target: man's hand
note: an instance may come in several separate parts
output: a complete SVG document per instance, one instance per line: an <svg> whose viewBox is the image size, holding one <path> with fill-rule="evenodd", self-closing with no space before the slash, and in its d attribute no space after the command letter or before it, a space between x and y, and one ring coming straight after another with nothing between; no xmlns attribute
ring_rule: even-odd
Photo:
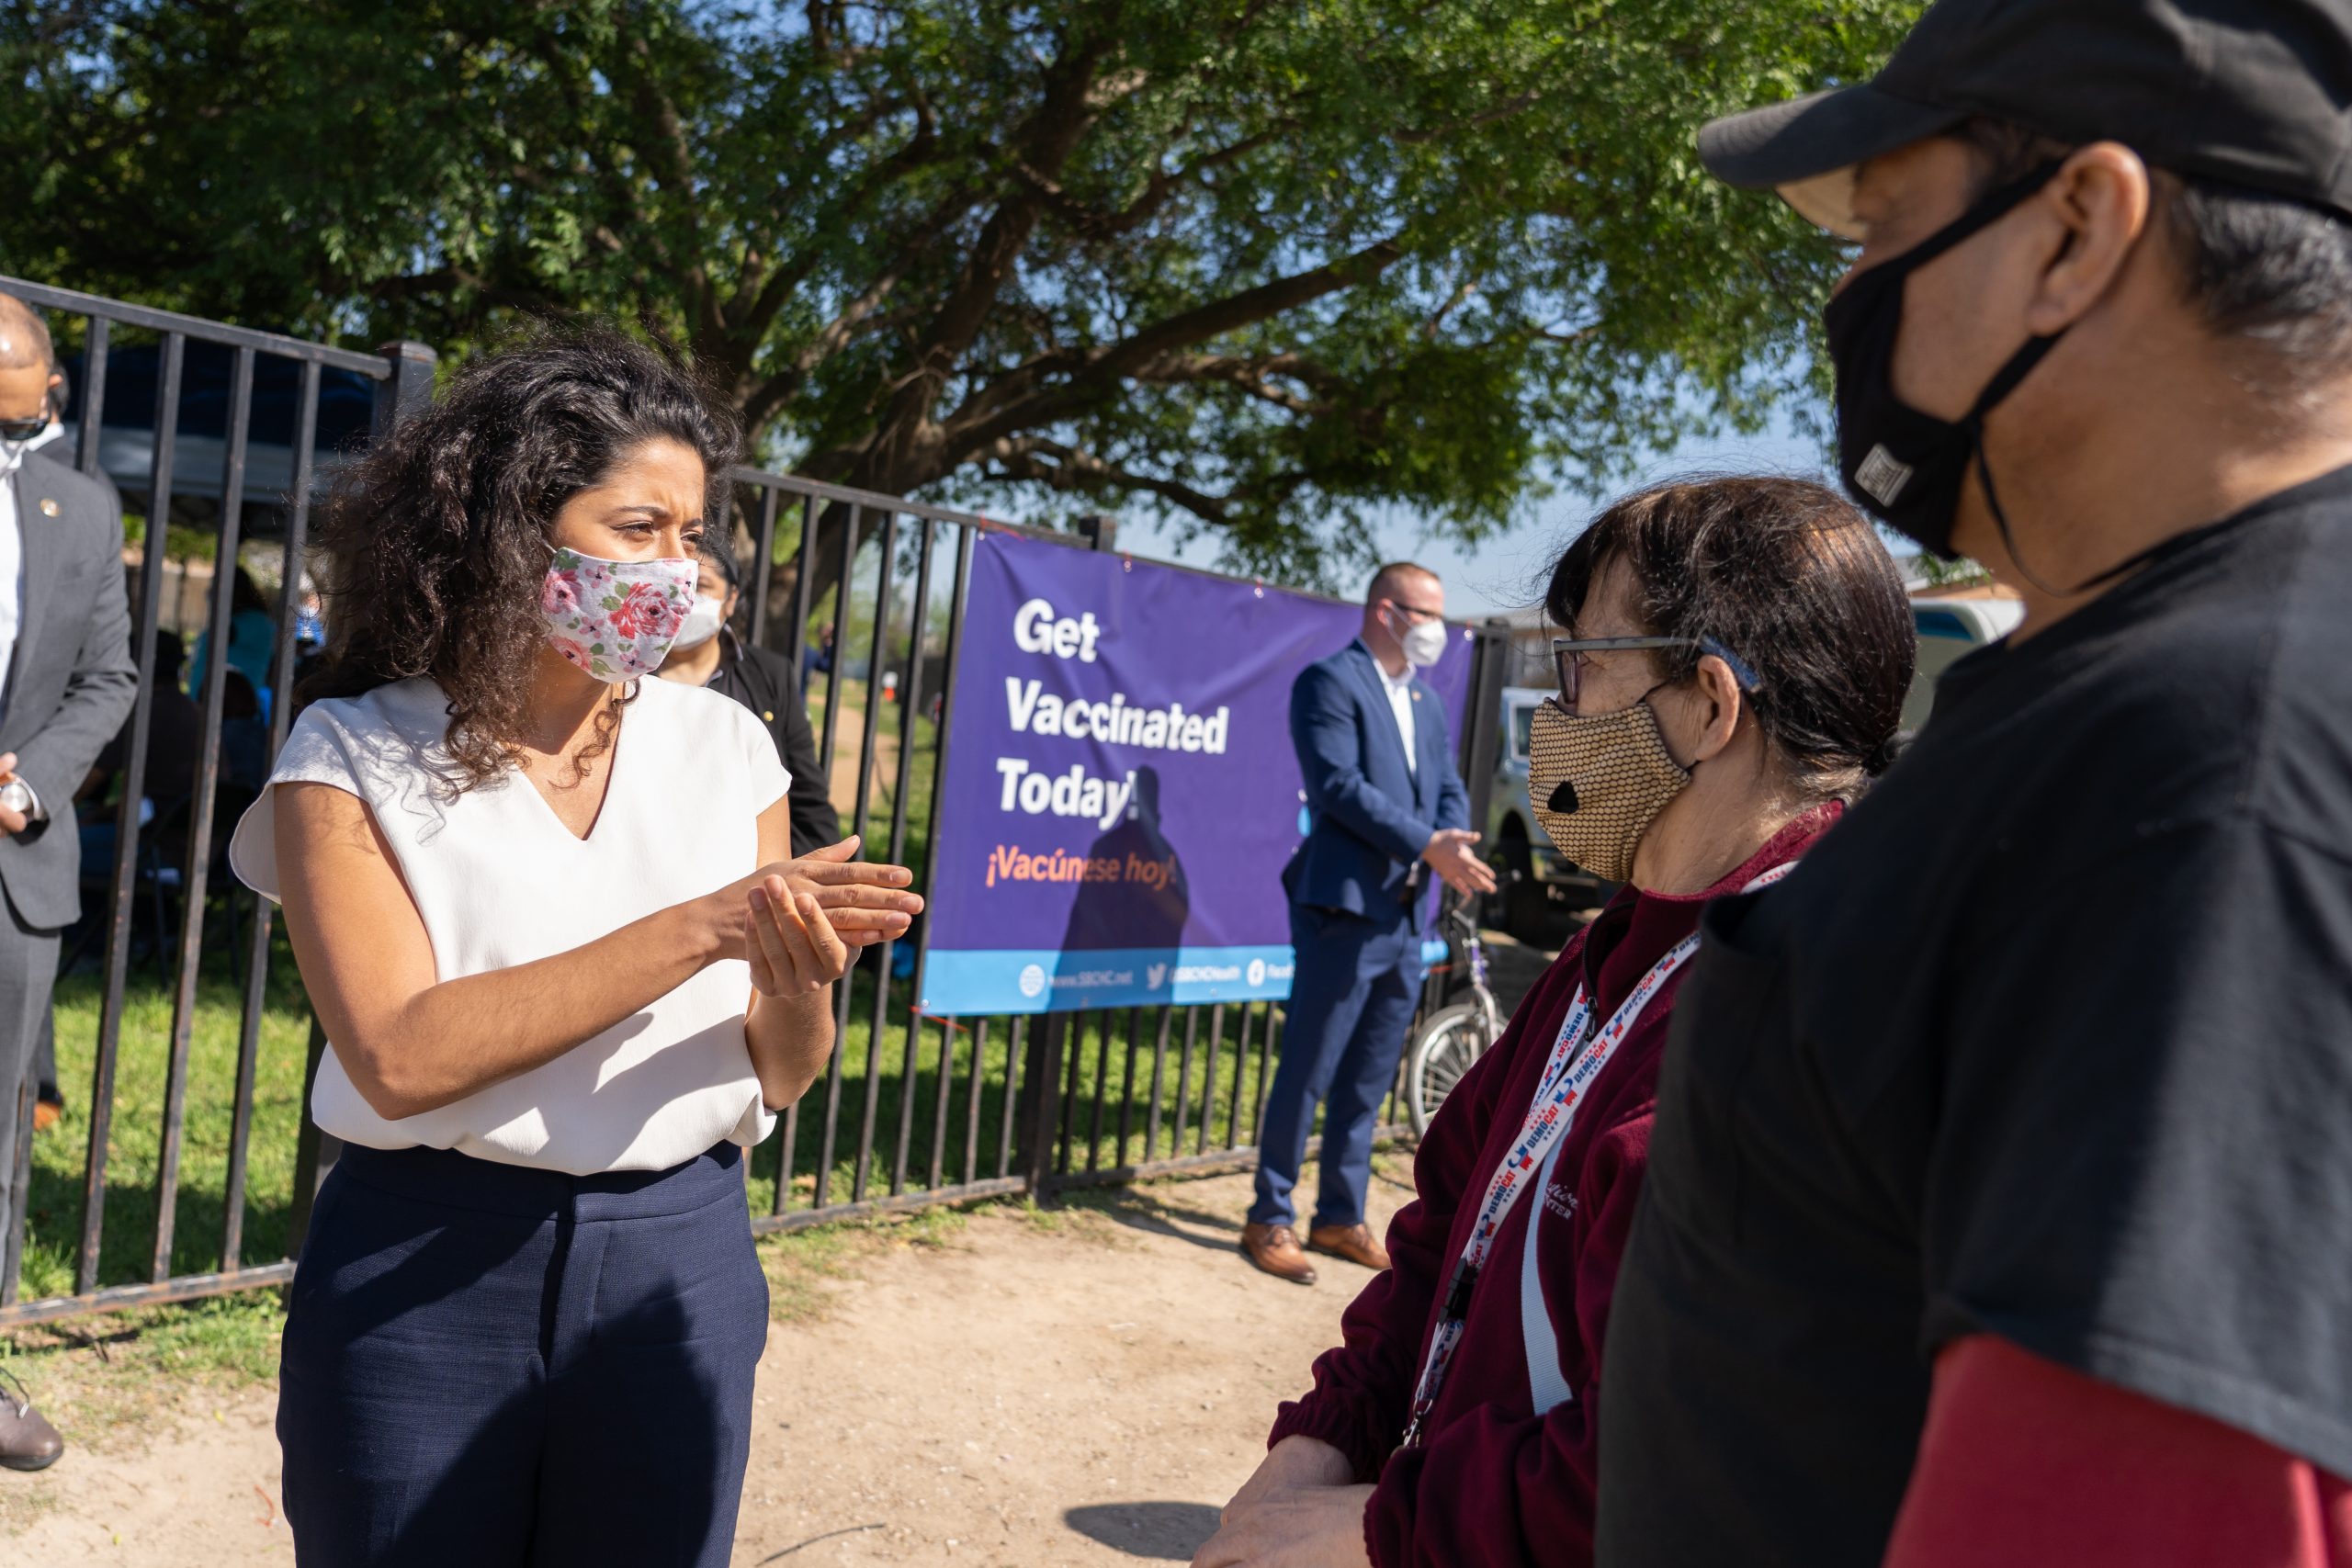
<svg viewBox="0 0 2352 1568"><path fill-rule="evenodd" d="M1225 1524L1193 1558L1193 1568L1370 1568L1364 1532L1364 1511L1374 1488L1369 1485L1319 1485L1272 1491L1254 1502L1228 1505Z"/></svg>
<svg viewBox="0 0 2352 1568"><path fill-rule="evenodd" d="M1442 829L1434 834L1420 855L1453 890L1465 896L1494 892L1498 884L1492 868L1474 852L1481 835L1466 829Z"/></svg>
<svg viewBox="0 0 2352 1568"><path fill-rule="evenodd" d="M0 803L0 837L13 837L22 832L29 823L27 815ZM17 779L15 771L17 759L15 753L0 754L0 787Z"/></svg>

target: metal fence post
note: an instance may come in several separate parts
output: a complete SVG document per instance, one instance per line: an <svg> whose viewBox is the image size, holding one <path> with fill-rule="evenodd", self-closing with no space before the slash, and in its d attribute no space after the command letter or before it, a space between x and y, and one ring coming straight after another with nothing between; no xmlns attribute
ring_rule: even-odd
<svg viewBox="0 0 2352 1568"><path fill-rule="evenodd" d="M1186 1008L1182 1061L1166 1063L1175 1008L1161 1010L1145 1114L1136 1118L1134 1104L1143 1020L1131 1010L1114 1152L1105 1162L1099 1134L1106 1130L1112 1021L1108 1012L1099 1012L1092 1080L1086 1078L1086 1015L1081 1012L969 1019L973 1053L965 1070L963 1181L942 1189L955 1153L946 1134L957 1118L952 1100L956 1066L952 1040L941 1054L933 1122L932 1182L922 1201L946 1201L1024 1189L1040 1199L1091 1179L1127 1180L1177 1169L1206 1169L1225 1162L1248 1163L1242 1110L1255 1110L1261 1117L1278 1041L1279 1010L1248 1010L1230 1068L1221 1056L1225 1004ZM428 344L400 341L364 354L1 276L0 288L38 306L81 314L90 321L80 460L85 471L96 471L108 354L123 352L108 339L115 328L157 334L155 413L147 481L151 524L160 525L178 487L174 483L188 344L237 351L229 400L234 410L248 408L258 359L293 362L302 372L290 509L283 557L288 586L299 585L307 530L311 455L316 445L323 375L337 373L373 387L369 439L381 440L432 401L438 357ZM243 1257L248 1140L254 1136L255 1070L270 973L269 919L255 918L244 954L232 961L244 970L245 1010L239 1039L236 1093L230 1113L230 1153L219 1269L155 1279L153 1269L108 1268L107 1275L148 1274L137 1283L101 1284L101 1247L116 1068L126 1032L130 921L144 876L138 853L143 835L130 817L117 846L116 881L106 912L107 967L95 1063L74 1295L29 1303L6 1301L6 1281L0 1281L0 1326L19 1325L283 1283L295 1273L293 1258L248 1263ZM1074 519L1066 531L1005 523L906 499L802 478L738 468L728 477L739 486L756 485L768 492L757 520L764 571L773 562L783 497L796 497L802 509L801 574L789 611L794 633L806 634L815 559L839 549L845 588L869 517L913 517L928 531L939 524L959 528L956 583L951 592L945 663L931 673L921 643L929 597L922 593L908 640L912 661L906 685L898 784L893 793L894 829L910 838L915 755L910 742L926 694L955 692L955 653L962 641L964 600L977 537L993 530L1057 546L1118 554L1116 517L1094 513ZM826 1196L840 1108L841 1057L831 1063L815 1202L800 1208L791 1202L794 1160L789 1121L774 1213L754 1224L757 1230L779 1230L862 1209L907 1206L917 1198L898 1178L901 1164L912 1165L910 1126L922 1110L911 1099L899 1108L900 1135L892 1168L893 1195L839 1204ZM322 1132L306 1112L329 1043L315 1016L310 1025L289 1210L290 1254L300 1252L323 1182L340 1153L340 1141ZM1498 734L1498 686L1510 677L1497 627L1479 627L1480 646L1475 650L1473 718L1463 726L1462 750L1474 795L1483 809ZM185 1000L189 949L198 946L208 962L215 955L214 931L198 926L191 914L189 930L176 944L181 957L171 1047L177 1061L166 1088L167 1145L180 1142L182 1111L196 1113L187 1082L190 1032ZM136 624L141 628L139 662L151 675L165 558L160 527L150 527L141 574ZM267 684L278 698L267 736L273 750L282 742L292 705L291 594L278 615L278 647ZM223 471L222 509L233 521L244 489L238 457L252 431L241 419L234 425ZM158 1162L159 1228L155 1258L170 1261L171 1204L181 1195L169 1155ZM147 763L145 695L135 712L124 787L130 796L142 793ZM1169 1158L1158 1160L1166 1067L1172 1067L1177 1079ZM886 563L877 581L885 615L876 626L875 653L888 652L890 570ZM989 1031L1008 1027L1010 1053L1001 1087L993 1078ZM836 544L819 550L819 520L834 505L842 509L843 527ZM209 682L205 706L208 755L219 743L220 699ZM0 1226L0 1275L14 1276L22 1243ZM842 682L849 639L838 625L832 637L834 685ZM1204 1084L1193 1084L1201 1023L1210 1035ZM944 760L952 725L952 703L943 704L936 758ZM1089 1136L1087 1168L1072 1174L1073 1154L1078 1135ZM209 629L220 631L222 581L215 578ZM1258 1083L1253 1096L1246 1081L1253 1035L1257 1036ZM1092 1106L1087 1130L1075 1126L1081 1087ZM233 522L224 532L222 560L232 559L238 538ZM876 1022L887 1021L889 991L876 988ZM835 750L838 728L829 714L824 750ZM1139 1130L1144 1137L1140 1162L1131 1158L1127 1145ZM982 1131L994 1131L994 1160L984 1158ZM201 893L182 870L190 905L201 906ZM30 1104L21 1098L0 1112L27 1116ZM788 637L797 659L805 659L805 634ZM870 1184L873 1173L871 1139L861 1137ZM1228 1113L1225 1129L1212 1128L1220 1101ZM920 1075L902 1071L910 1096L916 1092ZM871 1115L877 1086L869 1078L866 1114ZM911 1043L927 1021L919 1015L909 1030ZM866 728L878 724L878 705L870 703ZM881 541L887 558L892 535L887 523ZM888 659L876 659L867 673L877 676ZM923 937L916 934L919 987ZM910 842L892 845L899 859L911 850ZM1190 1122L1196 1089L1200 1102L1197 1122ZM233 906L228 947L235 947ZM1207 1153L1213 1131L1220 1150ZM859 743L870 751L875 740L869 735ZM919 590L933 581L919 572ZM30 1154L28 1138L18 1153Z"/></svg>
<svg viewBox="0 0 2352 1568"><path fill-rule="evenodd" d="M1037 1019L1042 1027L1028 1031L1025 1059L1022 1067L1020 1124L1021 1141L1017 1167L1027 1194L1035 1200L1046 1197L1054 1171L1063 1066L1069 1014L1051 1011Z"/></svg>
<svg viewBox="0 0 2352 1568"><path fill-rule="evenodd" d="M311 1115L311 1097L327 1043L322 1025L314 1013L311 1022L298 1139L295 1179L288 1220L288 1254L299 1258L317 1193L335 1163L342 1141L318 1128ZM433 393L437 356L435 350L424 344L404 340L383 345L379 351L390 365L390 376L377 386L370 440L381 440L400 423L428 407Z"/></svg>
<svg viewBox="0 0 2352 1568"><path fill-rule="evenodd" d="M1032 1199L1046 1197L1055 1173L1057 1138L1061 1121L1065 1052L1069 1048L1070 1014L1050 1010L1037 1018L1041 1027L1029 1030L1022 1075L1019 1119L1021 1140L1017 1168ZM1076 519L1076 531L1097 551L1114 549L1117 520L1106 514L1091 513Z"/></svg>
<svg viewBox="0 0 2352 1568"><path fill-rule="evenodd" d="M391 364L391 376L378 387L371 437L379 440L396 425L417 413L429 404L434 386L437 356L435 350L423 343L402 340L380 346L379 352Z"/></svg>
<svg viewBox="0 0 2352 1568"><path fill-rule="evenodd" d="M327 1042L322 1022L313 1015L311 1024L297 1146L295 1180L289 1207L288 1246L288 1257L299 1257L304 1242L316 1195L339 1155L341 1140L318 1128L309 1111Z"/></svg>

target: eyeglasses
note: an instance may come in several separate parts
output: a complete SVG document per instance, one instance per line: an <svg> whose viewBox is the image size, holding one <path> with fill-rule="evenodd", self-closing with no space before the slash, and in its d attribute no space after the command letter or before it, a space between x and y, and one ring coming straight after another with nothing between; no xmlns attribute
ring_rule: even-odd
<svg viewBox="0 0 2352 1568"><path fill-rule="evenodd" d="M1760 683L1752 667L1713 637L1615 637L1555 639L1552 648L1563 705L1573 712L1577 705L1582 672L1589 655L1620 651L1663 649L1692 649L1722 659L1744 691L1754 693Z"/></svg>

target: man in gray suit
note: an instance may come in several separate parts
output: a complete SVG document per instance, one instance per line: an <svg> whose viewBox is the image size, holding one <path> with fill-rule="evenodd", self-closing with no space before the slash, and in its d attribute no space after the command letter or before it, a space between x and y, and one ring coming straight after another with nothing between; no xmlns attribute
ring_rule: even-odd
<svg viewBox="0 0 2352 1568"><path fill-rule="evenodd" d="M27 446L51 424L51 345L44 324L21 300L0 294L0 1221L9 1240L0 1268L17 1269L13 1242L28 1200L23 1145L32 1115L31 1057L50 1005L61 929L79 917L79 840L73 796L101 750L123 725L138 689L121 565L122 529L119 505L108 489ZM62 1442L20 1392L0 1382L0 1467L42 1469L62 1452Z"/></svg>

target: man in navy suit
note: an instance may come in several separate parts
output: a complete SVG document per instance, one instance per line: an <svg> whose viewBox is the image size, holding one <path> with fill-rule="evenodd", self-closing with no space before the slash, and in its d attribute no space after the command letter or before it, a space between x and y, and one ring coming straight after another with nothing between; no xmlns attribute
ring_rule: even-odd
<svg viewBox="0 0 2352 1568"><path fill-rule="evenodd" d="M1392 1081L1422 977L1419 906L1431 872L1464 894L1492 891L1495 877L1478 855L1442 702L1414 671L1435 664L1446 647L1442 586L1434 573L1410 562L1383 566L1370 583L1359 639L1304 671L1293 687L1290 724L1313 820L1306 839L1283 870L1297 965L1263 1125L1256 1193L1241 1247L1261 1269L1306 1285L1317 1277L1295 1232L1292 1199L1317 1101L1326 1102L1318 1194L1306 1246L1378 1269L1389 1259L1363 1220L1372 1138L1379 1107Z"/></svg>

